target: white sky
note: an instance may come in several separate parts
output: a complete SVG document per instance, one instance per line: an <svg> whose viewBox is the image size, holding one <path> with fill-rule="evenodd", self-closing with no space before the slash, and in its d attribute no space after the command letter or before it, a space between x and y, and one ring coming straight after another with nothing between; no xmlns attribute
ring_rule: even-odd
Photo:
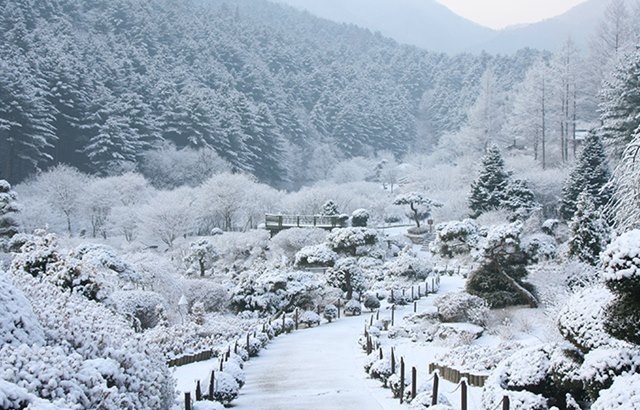
<svg viewBox="0 0 640 410"><path fill-rule="evenodd" d="M436 0L446 6L456 13L468 19L488 27L495 28L503 28L510 25L535 22L562 14L574 6L587 0Z"/></svg>

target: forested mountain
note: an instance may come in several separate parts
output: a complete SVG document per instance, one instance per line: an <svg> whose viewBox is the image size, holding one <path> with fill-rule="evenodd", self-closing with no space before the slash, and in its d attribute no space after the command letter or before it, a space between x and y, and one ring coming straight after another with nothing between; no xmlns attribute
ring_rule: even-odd
<svg viewBox="0 0 640 410"><path fill-rule="evenodd" d="M260 180L281 187L293 187L315 178L308 161L319 154L344 158L390 151L396 155L404 154L422 140L434 141L443 133L460 127L480 90L480 78L489 67L499 75L505 91L522 78L536 53L528 50L511 57L461 55L453 57L405 46L353 26L335 24L283 6L260 0L239 0L227 3L217 0L5 0L0 7L0 177L16 183L38 170L63 162L95 174L114 174L138 167L145 153L173 144L179 148L212 148L237 171L252 173Z"/></svg>

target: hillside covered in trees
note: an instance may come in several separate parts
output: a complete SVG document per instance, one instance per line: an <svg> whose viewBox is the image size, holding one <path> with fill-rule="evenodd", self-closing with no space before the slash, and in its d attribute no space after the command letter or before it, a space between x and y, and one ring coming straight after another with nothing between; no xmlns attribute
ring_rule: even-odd
<svg viewBox="0 0 640 410"><path fill-rule="evenodd" d="M465 54L452 57L404 46L354 26L336 24L262 0L221 1L131 0L6 0L0 8L0 177L15 183L59 163L68 163L89 174L108 175L143 168L148 151L211 147L230 169L251 173L261 181L279 187L293 188L322 177L312 162L319 157L344 159L386 151L400 157L417 144L432 146L443 133L458 130L466 120L469 108L480 92L480 78L490 66L506 90L518 83L539 53L527 49L510 57Z"/></svg>

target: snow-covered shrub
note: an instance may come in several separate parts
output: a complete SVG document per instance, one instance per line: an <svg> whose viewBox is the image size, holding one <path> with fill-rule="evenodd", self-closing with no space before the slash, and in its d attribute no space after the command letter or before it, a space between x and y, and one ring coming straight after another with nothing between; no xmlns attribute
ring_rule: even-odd
<svg viewBox="0 0 640 410"><path fill-rule="evenodd" d="M317 245L306 246L295 254L295 266L302 267L322 266L321 267L333 266L340 256L330 248L325 242L321 244Z"/></svg>
<svg viewBox="0 0 640 410"><path fill-rule="evenodd" d="M235 270L250 269L258 261L263 261L266 257L266 253L270 243L270 236L269 232L263 229L244 232L227 232L223 235L215 236L209 238L217 252L219 256L215 266L220 270L230 269Z"/></svg>
<svg viewBox="0 0 640 410"><path fill-rule="evenodd" d="M399 289L391 289L388 294L386 299L388 303L390 303L403 306L408 304L412 302L410 293Z"/></svg>
<svg viewBox="0 0 640 410"><path fill-rule="evenodd" d="M529 261L533 263L537 263L553 259L556 255L557 244L555 239L551 236L543 234L536 234L527 236L522 239L522 247Z"/></svg>
<svg viewBox="0 0 640 410"><path fill-rule="evenodd" d="M318 326L320 323L320 317L316 312L310 311L305 311L300 315L299 319L299 323L304 325L308 327Z"/></svg>
<svg viewBox="0 0 640 410"><path fill-rule="evenodd" d="M234 376L224 371L215 373L216 388L214 391L214 399L222 404L227 405L237 398L239 391L240 387Z"/></svg>
<svg viewBox="0 0 640 410"><path fill-rule="evenodd" d="M62 407L76 409L105 407L112 408L171 409L174 399L174 382L163 355L156 345L133 331L128 324L104 306L75 293L66 292L48 282L34 278L22 271L10 272L22 291L32 304L33 311L44 330L47 346L5 345L0 351L0 378L25 388L31 393L43 398L58 400Z"/></svg>
<svg viewBox="0 0 640 410"><path fill-rule="evenodd" d="M126 261L118 255L117 251L110 247L102 244L82 244L73 250L70 255L79 259L85 264L99 270L101 269L106 273L110 275L115 275L120 281L139 285L142 281L142 276Z"/></svg>
<svg viewBox="0 0 640 410"><path fill-rule="evenodd" d="M156 326L161 319L158 315L158 306L166 306L166 301L159 293L148 291L133 290L129 291L116 291L112 293L107 301L107 303L113 306L117 312L126 317L134 319L136 324L142 329L147 329Z"/></svg>
<svg viewBox="0 0 640 410"><path fill-rule="evenodd" d="M375 245L378 240L378 236L375 230L362 227L349 227L347 228L338 228L333 230L327 237L327 244L334 252L355 256L358 254L358 248L366 246Z"/></svg>
<svg viewBox="0 0 640 410"><path fill-rule="evenodd" d="M25 389L13 383L0 379L0 407L4 410L20 410L24 409L43 410L62 410L64 409L45 400L41 399L30 393Z"/></svg>
<svg viewBox="0 0 640 410"><path fill-rule="evenodd" d="M613 295L605 288L601 286L595 286L580 291L571 297L561 311L558 318L558 327L562 336L582 351L587 352L596 348L610 344L612 339L606 332L603 324L605 320L605 308L613 299Z"/></svg>
<svg viewBox="0 0 640 410"><path fill-rule="evenodd" d="M477 373L485 373L495 368L501 362L522 348L522 344L511 342L501 342L500 344L492 346L474 345L464 344L456 346L436 356L433 363L454 368L461 371L467 371Z"/></svg>
<svg viewBox="0 0 640 410"><path fill-rule="evenodd" d="M243 273L236 288L232 292L232 307L239 311L248 310L253 311L274 313L280 310L289 311L296 307L305 309L316 306L323 288L323 282L316 273L303 271L268 270L261 274L249 271Z"/></svg>
<svg viewBox="0 0 640 410"><path fill-rule="evenodd" d="M362 293L367 289L368 283L365 273L357 264L357 259L353 257L339 259L334 266L326 271L326 281L329 286L340 289L345 292L348 299L352 298L354 293Z"/></svg>
<svg viewBox="0 0 640 410"><path fill-rule="evenodd" d="M386 262L383 267L385 274L397 278L401 277L416 280L426 279L433 272L433 267L426 259L417 257L417 254L410 249L406 249L399 253L398 257Z"/></svg>
<svg viewBox="0 0 640 410"><path fill-rule="evenodd" d="M373 311L376 309L380 308L380 302L376 295L370 293L365 296L364 304L365 308L370 309L368 310Z"/></svg>
<svg viewBox="0 0 640 410"><path fill-rule="evenodd" d="M25 297L23 293L14 286L4 272L0 271L0 346L26 344L44 344L44 333L42 328L34 314L30 303Z"/></svg>
<svg viewBox="0 0 640 410"><path fill-rule="evenodd" d="M591 406L591 410L629 409L637 409L640 402L640 374L627 374L620 376L614 378L613 382L609 388L601 391L598 398Z"/></svg>
<svg viewBox="0 0 640 410"><path fill-rule="evenodd" d="M466 219L462 221L454 221L438 224L436 227L436 237L431 243L429 248L432 253L445 257L452 257L456 255L467 254L478 245L479 239L479 228L473 219Z"/></svg>
<svg viewBox="0 0 640 410"><path fill-rule="evenodd" d="M347 316L356 316L361 314L361 306L360 302L354 299L352 299L348 302L347 302L344 308L344 314Z"/></svg>
<svg viewBox="0 0 640 410"><path fill-rule="evenodd" d="M604 270L604 279L607 287L615 294L615 298L606 310L605 330L615 337L636 344L640 344L640 296L640 248L640 230L636 229L625 233L614 240L602 254L602 263Z"/></svg>
<svg viewBox="0 0 640 410"><path fill-rule="evenodd" d="M458 292L454 293L449 293L442 296L438 297L434 303L438 310L439 319L444 322L467 322L482 326L486 326L489 314L489 309L487 303L481 298L477 296L471 295L465 292Z"/></svg>
<svg viewBox="0 0 640 410"><path fill-rule="evenodd" d="M576 291L580 289L595 285L600 282L601 273L599 269L589 264L573 260L566 262L563 266L566 277L566 286L570 289Z"/></svg>
<svg viewBox="0 0 640 410"><path fill-rule="evenodd" d="M628 373L637 373L640 369L640 352L637 348L621 347L601 347L591 351L584 356L584 361L579 371L585 387L591 398L595 400L598 396L600 391L611 386L615 377Z"/></svg>
<svg viewBox="0 0 640 410"><path fill-rule="evenodd" d="M370 373L369 372L374 363L378 361L380 356L378 351L375 351L371 353L365 358L363 366L366 373Z"/></svg>
<svg viewBox="0 0 640 410"><path fill-rule="evenodd" d="M262 341L256 337L250 336L248 342L248 346L246 340L245 341L243 346L242 346L244 350L248 353L249 357L254 357L258 355L260 351L263 347Z"/></svg>
<svg viewBox="0 0 640 410"><path fill-rule="evenodd" d="M370 218L370 214L368 210L360 208L352 212L351 218L351 222L353 227L366 227L369 219Z"/></svg>
<svg viewBox="0 0 640 410"><path fill-rule="evenodd" d="M439 341L448 346L469 345L475 340L482 336L485 329L479 326L467 323L443 323L438 325L433 335L433 339Z"/></svg>
<svg viewBox="0 0 640 410"><path fill-rule="evenodd" d="M331 322L337 318L338 314L338 309L335 305L331 304L329 304L325 306L323 313L323 317L329 322Z"/></svg>
<svg viewBox="0 0 640 410"><path fill-rule="evenodd" d="M230 297L226 286L215 282L206 278L201 278L195 279L186 279L182 282L185 289L185 294L190 307L197 302L203 303L206 312L222 312L226 310Z"/></svg>
<svg viewBox="0 0 640 410"><path fill-rule="evenodd" d="M224 363L223 368L224 372L234 377L240 388L242 388L246 381L246 376L244 371L241 367L237 360L229 360Z"/></svg>
<svg viewBox="0 0 640 410"><path fill-rule="evenodd" d="M295 257L296 253L306 247L319 245L325 241L327 234L324 230L316 228L292 228L283 230L276 234L271 240L269 247L274 254L283 256L292 261Z"/></svg>
<svg viewBox="0 0 640 410"><path fill-rule="evenodd" d="M541 227L542 232L547 235L551 236L555 236L556 231L560 224L560 221L557 219L548 219L543 222L543 223Z"/></svg>
<svg viewBox="0 0 640 410"><path fill-rule="evenodd" d="M371 366L369 370L370 377L380 380L386 385L388 379L393 373L391 365L391 361L389 357L384 357L375 361ZM396 367L395 371L399 371L398 370L399 365L397 360L394 367Z"/></svg>
<svg viewBox="0 0 640 410"><path fill-rule="evenodd" d="M400 397L401 391L401 387L404 387L402 390L404 393L404 400L410 399L410 395L411 391L410 387L411 385L411 381L410 377L404 377L404 386L401 383L400 376L397 374L393 374L388 378L387 382L388 386L393 393L393 397L398 398Z"/></svg>
<svg viewBox="0 0 640 410"><path fill-rule="evenodd" d="M425 409L434 410L454 410L454 407L451 406L447 398L441 393L438 394L438 404L434 405L431 404L433 395L432 391L426 390L418 395L411 401L410 406L410 410L421 410Z"/></svg>

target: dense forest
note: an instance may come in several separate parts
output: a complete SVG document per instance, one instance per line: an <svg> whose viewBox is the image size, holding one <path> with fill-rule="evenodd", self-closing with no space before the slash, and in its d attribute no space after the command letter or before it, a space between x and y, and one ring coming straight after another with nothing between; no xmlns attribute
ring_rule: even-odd
<svg viewBox="0 0 640 410"><path fill-rule="evenodd" d="M150 151L210 147L233 171L248 172L272 186L294 188L322 177L309 163L319 156L346 159L356 156L372 156L384 150L399 157L416 147L427 148L434 145L442 134L460 129L481 89L480 79L490 66L506 91L524 78L525 72L540 53L526 49L510 57L468 54L449 56L402 45L354 26L336 24L262 0L221 1L131 0L7 0L0 7L0 177L16 183L38 171L63 162L91 174L110 175L132 170L145 171L144 163Z"/></svg>

